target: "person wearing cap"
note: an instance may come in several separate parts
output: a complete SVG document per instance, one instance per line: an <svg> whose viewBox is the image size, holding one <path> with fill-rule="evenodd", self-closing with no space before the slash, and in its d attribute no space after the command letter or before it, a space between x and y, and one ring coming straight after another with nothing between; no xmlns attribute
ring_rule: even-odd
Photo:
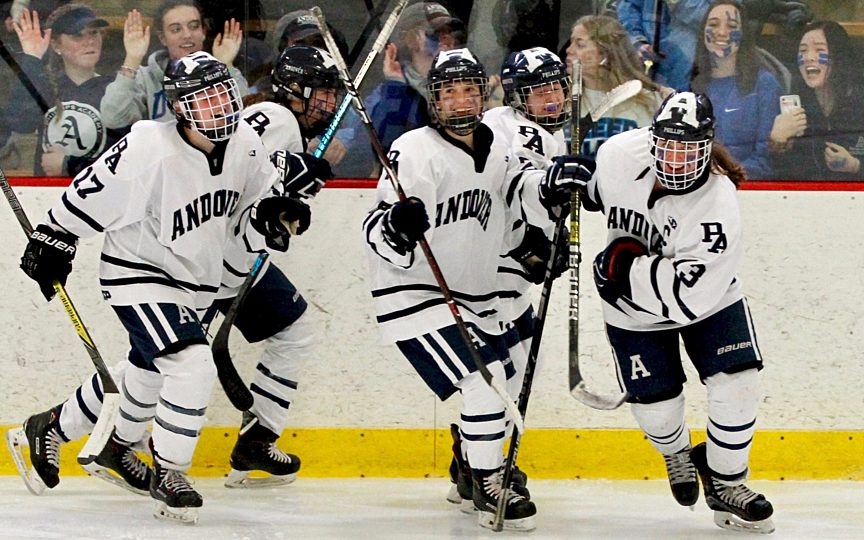
<svg viewBox="0 0 864 540"><path fill-rule="evenodd" d="M122 133L105 127L99 108L100 102L111 79L95 72L102 53L102 29L109 25L106 20L98 17L89 6L79 3L69 3L54 10L45 21L43 33L38 14L25 9L13 24L23 52L16 57L22 69L21 79L28 78L37 92L35 96L21 82L14 88L11 100L17 107L6 109L1 124L18 133L39 132L34 160L35 175L62 176L75 174L94 161L101 152L121 137Z"/></svg>
<svg viewBox="0 0 864 540"><path fill-rule="evenodd" d="M123 40L126 56L112 83L108 86L101 104L103 120L109 128L126 128L138 120L147 119L167 122L173 117L164 95L162 84L165 69L169 62L203 49L206 29L201 9L194 0L165 0L158 9L154 20L157 36L165 48L152 53L144 66L143 61L150 45L150 27L145 25L141 13L135 9L130 11L124 24ZM233 19L225 23L223 32L217 35L213 42L212 53L215 58L227 65L238 86L241 95L248 94L248 84L238 69L232 64L238 53L242 40L242 33L239 22Z"/></svg>
<svg viewBox="0 0 864 540"><path fill-rule="evenodd" d="M383 63L384 81L370 92L365 102L374 126L385 148L389 148L394 140L407 131L428 125L426 77L436 53L464 46L466 39L465 27L462 21L452 16L444 6L435 2L417 2L406 7L394 29L391 39L386 48ZM345 170L337 170L337 175L358 176L374 176L377 169L368 138L356 114L351 114L337 138L348 141L348 156ZM347 170L349 162L352 170Z"/></svg>

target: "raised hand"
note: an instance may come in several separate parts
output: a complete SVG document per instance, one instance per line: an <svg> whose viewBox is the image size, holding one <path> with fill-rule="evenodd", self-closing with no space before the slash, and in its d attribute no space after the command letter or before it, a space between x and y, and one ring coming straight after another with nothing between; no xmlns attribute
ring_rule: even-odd
<svg viewBox="0 0 864 540"><path fill-rule="evenodd" d="M397 46L393 43L388 43L385 49L385 53L383 61L383 70L384 78L387 80L405 81L405 79L401 65L397 59Z"/></svg>
<svg viewBox="0 0 864 540"><path fill-rule="evenodd" d="M239 51L242 43L242 32L239 22L232 18L225 22L223 33L217 34L213 41L212 53L215 58L227 65L231 66Z"/></svg>
<svg viewBox="0 0 864 540"><path fill-rule="evenodd" d="M134 9L127 14L127 18L124 24L123 42L126 53L125 59L123 65L130 68L137 68L143 61L149 48L150 42L150 27L144 25L141 13L138 10Z"/></svg>
<svg viewBox="0 0 864 540"><path fill-rule="evenodd" d="M43 36L40 25L38 12L24 9L19 20L13 22L13 26L21 44L23 53L42 59L49 48L52 30L47 28Z"/></svg>

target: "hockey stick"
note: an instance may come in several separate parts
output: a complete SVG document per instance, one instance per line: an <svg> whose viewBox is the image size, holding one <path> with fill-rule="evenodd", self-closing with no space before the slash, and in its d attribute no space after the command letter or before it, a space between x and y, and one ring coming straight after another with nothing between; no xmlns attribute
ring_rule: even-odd
<svg viewBox="0 0 864 540"><path fill-rule="evenodd" d="M570 268L569 353L569 382L570 392L573 397L589 407L600 410L612 410L618 408L626 398L626 393L616 396L600 396L589 391L580 370L578 341L579 335L579 270L581 258L581 245L579 231L580 208L578 204L580 195L576 192L571 207ZM589 114L589 127L586 128L586 132L594 122L615 106L638 94L643 88L640 80L632 80L621 84L608 93L606 97ZM581 103L577 102L576 91L574 90L573 106L573 131L571 137L571 153L578 153L581 141L580 132L577 117ZM574 74L576 69L577 60L574 64ZM576 83L574 78L574 88Z"/></svg>
<svg viewBox="0 0 864 540"><path fill-rule="evenodd" d="M469 351L477 369L485 381L500 397L517 430L522 433L524 427L523 420L514 402L505 389L492 375L480 356L477 347L468 330L437 262L425 237L421 237L419 243L464 342ZM400 201L405 201L407 197L392 167L362 99L351 80L345 64L328 29L321 9L316 6L309 9L315 18L328 50L335 59L342 79L348 93L352 96L355 109L360 116L367 131L374 150L379 161Z"/></svg>
<svg viewBox="0 0 864 540"><path fill-rule="evenodd" d="M254 398L237 371L231 358L228 343L230 331L253 283L269 255L266 251L258 256L223 319L211 346L220 383L229 400L237 410L246 411L252 407ZM395 26L408 0L400 0L389 16L354 80L354 85L359 87L378 54L384 49ZM331 142L351 102L351 95L346 95L313 153L316 158L321 158Z"/></svg>
<svg viewBox="0 0 864 540"><path fill-rule="evenodd" d="M115 421L118 414L120 397L118 389L107 368L105 363L94 342L73 304L63 285L58 281L54 281L53 286L63 306L86 350L99 376L103 390L103 403L96 423L87 441L79 453L77 458L80 464L85 465L94 461L104 447L113 430ZM0 168L0 187L28 239L33 232L33 228L18 198L12 189L4 172Z"/></svg>

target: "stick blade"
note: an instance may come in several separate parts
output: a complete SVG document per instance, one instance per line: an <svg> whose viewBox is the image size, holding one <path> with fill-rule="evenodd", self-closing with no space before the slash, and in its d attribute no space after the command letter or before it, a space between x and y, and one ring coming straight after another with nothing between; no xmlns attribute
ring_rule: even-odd
<svg viewBox="0 0 864 540"><path fill-rule="evenodd" d="M626 400L627 394L625 393L615 396L601 396L591 393L583 380L570 390L571 395L581 403L597 410L614 410L621 406Z"/></svg>
<svg viewBox="0 0 864 540"><path fill-rule="evenodd" d="M115 392L107 392L103 394L103 401L100 413L94 428L85 444L82 448L77 457L78 462L83 466L92 463L99 455L107 443L109 438L114 430L115 422L119 413L120 399L120 394Z"/></svg>

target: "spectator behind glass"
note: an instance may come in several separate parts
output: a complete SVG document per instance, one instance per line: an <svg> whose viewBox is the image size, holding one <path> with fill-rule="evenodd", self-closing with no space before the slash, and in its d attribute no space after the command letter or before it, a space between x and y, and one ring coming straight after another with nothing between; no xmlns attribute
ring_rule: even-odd
<svg viewBox="0 0 864 540"><path fill-rule="evenodd" d="M280 18L277 22L274 29L269 35L267 41L271 49L265 76L254 80L254 88L250 88L250 92L267 91L271 90L270 72L283 51L288 47L295 45L310 45L326 51L326 46L318 28L314 17L309 10L302 9L290 12ZM349 48L346 40L343 34L328 22L327 26L333 36L339 50L343 57L347 59Z"/></svg>
<svg viewBox="0 0 864 540"><path fill-rule="evenodd" d="M613 135L649 125L655 112L671 89L661 87L652 81L644 74L642 62L630 43L622 25L613 17L588 15L580 18L572 27L570 41L566 51L567 70L572 72L572 61L579 59L582 66L583 88L581 114L586 121L590 110L594 108L605 98L608 91L629 80L640 80L644 86L641 93L612 108L601 118L594 118L595 125L587 131L582 130L584 137L580 153L594 157L600 145Z"/></svg>
<svg viewBox="0 0 864 540"><path fill-rule="evenodd" d="M793 91L800 95L801 106L776 116L771 134L771 141L779 174L785 179L828 180L863 180L861 161L864 157L864 83L859 62L861 53L855 48L844 28L834 21L816 21L807 26L799 44L797 59L799 75L793 83Z"/></svg>
<svg viewBox="0 0 864 540"><path fill-rule="evenodd" d="M656 24L655 4L662 0L618 0L617 6L618 18L630 37L631 42L645 61L649 60L654 62L654 81L677 90L688 90L697 45L701 29L699 25L708 8L709 0L664 0L661 7L659 51L654 50Z"/></svg>
<svg viewBox="0 0 864 540"><path fill-rule="evenodd" d="M429 122L426 92L426 77L436 53L464 46L466 36L463 21L452 17L443 5L432 2L419 2L406 7L391 36L392 41L386 47L383 62L384 81L373 90L364 101L376 130L386 150L401 134L416 128L426 126ZM353 113L345 119L345 127L337 133L348 149L347 157L337 172L337 176L368 177L377 175L377 162L364 128L357 114Z"/></svg>
<svg viewBox="0 0 864 540"><path fill-rule="evenodd" d="M37 13L25 9L13 27L21 43L22 53L16 56L23 71L38 91L47 106L45 111L22 83L16 85L10 100L15 106L8 106L3 114L3 125L16 132L25 133L39 130L34 163L34 174L53 176L74 175L94 161L103 150L118 140L123 134L105 128L99 112L99 105L110 79L94 72L102 51L102 29L108 25L107 21L96 16L91 8L83 4L70 3L56 9L45 21L46 30L43 36Z"/></svg>
<svg viewBox="0 0 864 540"><path fill-rule="evenodd" d="M779 97L782 93L781 84L773 74L763 67L750 35L745 30L745 10L740 9L737 1L722 0L712 2L703 24L703 39L698 45L692 87L695 92L705 93L713 103L716 120L715 139L723 144L737 161L743 165L750 179L765 179L775 177L769 154L769 138L774 119L779 112Z"/></svg>
<svg viewBox="0 0 864 540"><path fill-rule="evenodd" d="M172 119L162 87L164 70L170 60L176 60L188 54L203 50L205 35L205 30L200 8L194 0L167 0L158 8L154 23L159 40L165 48L155 52L148 58L146 66L141 66L150 45L150 27L144 25L141 14L135 9L130 11L124 24L123 40L126 53L124 61L113 82L109 85L101 102L102 115L106 126L114 128L127 127L141 119L167 121ZM232 65L241 45L242 35L239 23L232 19L224 24L224 33L217 35L214 41L212 53L215 58L228 66L242 96L248 93L248 86L245 79L238 69Z"/></svg>

